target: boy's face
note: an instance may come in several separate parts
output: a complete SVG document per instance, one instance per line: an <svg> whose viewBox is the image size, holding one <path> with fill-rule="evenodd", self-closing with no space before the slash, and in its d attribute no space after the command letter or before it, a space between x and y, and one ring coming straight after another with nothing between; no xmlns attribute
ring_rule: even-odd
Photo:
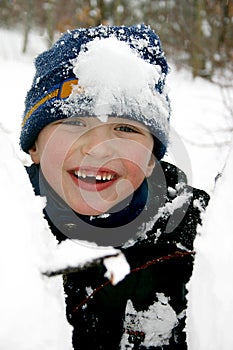
<svg viewBox="0 0 233 350"><path fill-rule="evenodd" d="M102 122L96 117L74 117L55 122L46 126L40 133L34 145L29 151L34 163L39 164L44 175L49 184L68 205L76 212L86 215L98 215L108 211L115 205L119 203L135 191L141 184L145 177L149 177L153 170L155 163L152 153L153 147L153 138L148 129L140 123L128 119L109 117L106 122Z"/></svg>

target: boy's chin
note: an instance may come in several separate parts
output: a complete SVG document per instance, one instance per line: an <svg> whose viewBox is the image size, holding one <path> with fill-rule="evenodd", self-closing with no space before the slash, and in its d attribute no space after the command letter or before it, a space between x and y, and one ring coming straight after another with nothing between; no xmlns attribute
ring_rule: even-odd
<svg viewBox="0 0 233 350"><path fill-rule="evenodd" d="M115 207L115 205L104 206L100 206L96 205L94 208L89 206L82 206L82 208L76 206L72 208L77 214L89 216L98 216L111 212L113 207Z"/></svg>
<svg viewBox="0 0 233 350"><path fill-rule="evenodd" d="M120 211L126 207L129 203L131 200L132 195L128 196L126 197L128 198L121 198L121 199L109 202L107 201L103 201L103 203L98 203L91 205L85 204L81 206L79 205L73 205L75 206L70 205L71 207L77 214L89 216L98 216L109 213L115 213Z"/></svg>

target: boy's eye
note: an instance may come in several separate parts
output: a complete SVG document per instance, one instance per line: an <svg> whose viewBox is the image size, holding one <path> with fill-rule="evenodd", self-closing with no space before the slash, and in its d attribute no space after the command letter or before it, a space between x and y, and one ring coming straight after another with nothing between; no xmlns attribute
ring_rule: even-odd
<svg viewBox="0 0 233 350"><path fill-rule="evenodd" d="M132 133L138 133L139 131L135 128L131 126L125 125L120 125L122 126L117 126L115 129L115 130L123 132Z"/></svg>
<svg viewBox="0 0 233 350"><path fill-rule="evenodd" d="M63 121L62 124L66 125L77 126L81 126L81 127L85 126L85 123L83 121L76 118L70 118L68 119Z"/></svg>

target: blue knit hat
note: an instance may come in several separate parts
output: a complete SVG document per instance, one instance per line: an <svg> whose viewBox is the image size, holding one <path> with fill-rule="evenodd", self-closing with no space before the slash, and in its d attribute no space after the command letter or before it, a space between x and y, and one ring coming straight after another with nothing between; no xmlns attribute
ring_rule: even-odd
<svg viewBox="0 0 233 350"><path fill-rule="evenodd" d="M141 122L149 128L156 141L156 155L160 160L166 151L168 139L170 112L170 106L165 83L168 67L158 36L147 26L142 25L128 27L124 26L100 26L92 28L81 28L66 32L51 48L38 56L35 61L36 73L31 88L26 97L20 140L21 147L26 153L32 147L40 131L47 125L58 120L74 116L97 116L101 118L103 115L127 118ZM113 57L118 56L120 61L130 57L127 68L123 71L120 65L118 70L106 65L106 74L111 73L114 81L114 73L118 78L121 74L129 86L122 90L120 85L111 93L109 86L104 86L106 80L100 81L94 79L89 85L88 79L81 81L82 69L89 62L91 57L102 50L103 54L110 44L116 47L117 42L123 46L116 49ZM141 91L133 92L142 80L148 80L146 88L150 93L146 95ZM131 63L130 59L135 57L135 67L139 67L140 74L135 71L130 72ZM92 63L89 74L95 75ZM94 80L95 85L101 85L101 88L91 86ZM126 48L131 56L124 55ZM134 80L138 73L140 81ZM110 93L111 97L106 97L106 92ZM102 69L104 76L105 65ZM103 92L100 99L100 91Z"/></svg>

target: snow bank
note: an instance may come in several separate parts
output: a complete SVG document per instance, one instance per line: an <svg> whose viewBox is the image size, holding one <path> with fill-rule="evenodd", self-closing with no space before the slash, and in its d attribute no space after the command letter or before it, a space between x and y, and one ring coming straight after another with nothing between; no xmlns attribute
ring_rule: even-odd
<svg viewBox="0 0 233 350"><path fill-rule="evenodd" d="M204 223L199 236L195 239L195 245L196 255L193 275L189 284L187 328L188 334L188 342L190 350L233 350L233 344L232 328L233 320L233 275L232 271L233 263L233 234L232 230L233 224L232 212L233 204L233 187L232 183L233 165L233 143L222 177L218 180L214 194L211 200L204 219Z"/></svg>
<svg viewBox="0 0 233 350"><path fill-rule="evenodd" d="M51 234L45 221L42 216L43 200L35 197L24 168L14 151L6 133L1 126L0 133L1 165L0 174L1 198L1 227L0 234L1 238L0 253L0 278L1 282L0 301L0 348L6 350L71 350L71 328L66 319L62 276L51 278L42 276L41 272L57 245L55 238Z"/></svg>

